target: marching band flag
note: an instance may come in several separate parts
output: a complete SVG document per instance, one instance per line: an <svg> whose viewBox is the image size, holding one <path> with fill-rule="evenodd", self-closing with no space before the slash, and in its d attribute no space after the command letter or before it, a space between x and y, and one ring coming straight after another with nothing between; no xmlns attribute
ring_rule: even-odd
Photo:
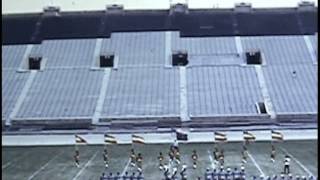
<svg viewBox="0 0 320 180"><path fill-rule="evenodd" d="M87 141L83 138L78 135L75 135L75 138L76 144L87 144Z"/></svg>
<svg viewBox="0 0 320 180"><path fill-rule="evenodd" d="M222 142L227 141L227 137L226 134L224 134L220 132L215 132L214 131L215 141Z"/></svg>
<svg viewBox="0 0 320 180"><path fill-rule="evenodd" d="M115 137L108 134L105 134L104 137L104 142L106 143L113 144L117 144L117 141Z"/></svg>
<svg viewBox="0 0 320 180"><path fill-rule="evenodd" d="M245 141L251 141L249 140L254 141L255 141L256 138L254 134L253 136L253 134L248 132L249 131L244 131L243 133L243 137Z"/></svg>
<svg viewBox="0 0 320 180"><path fill-rule="evenodd" d="M135 135L132 135L132 143L146 144L145 143L145 141L143 137Z"/></svg>
<svg viewBox="0 0 320 180"><path fill-rule="evenodd" d="M284 139L283 136L283 134L279 132L274 131L272 130L271 132L272 140L281 141Z"/></svg>

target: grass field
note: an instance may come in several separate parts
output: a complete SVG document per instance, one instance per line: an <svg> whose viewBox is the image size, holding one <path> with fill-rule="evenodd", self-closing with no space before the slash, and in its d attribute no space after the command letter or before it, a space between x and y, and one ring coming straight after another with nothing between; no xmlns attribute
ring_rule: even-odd
<svg viewBox="0 0 320 180"><path fill-rule="evenodd" d="M104 146L83 145L79 147L80 151L80 166L78 169L74 164L73 158L75 146L56 146L34 147L2 147L2 179L7 180L26 180L30 179L41 180L71 180L75 179L84 180L98 180L102 172L118 172L122 173L126 171L131 172L136 171L135 168L128 166L131 145L108 145L109 155L110 167L105 170L102 155ZM316 176L318 172L317 155L317 141L289 141L282 143L277 143L276 148L277 151L275 164L270 162L270 153L271 149L270 142L256 142L248 146L250 157L246 166L246 171L249 176L263 174L267 176L275 174L280 174L283 168L283 161L286 153L292 154L291 170L293 175L304 175L308 176L311 173ZM187 173L188 179L193 180L200 176L203 180L205 168L212 168L212 156L213 144L208 143L194 144L180 144L181 157L182 163L186 163L188 167ZM143 171L145 179L150 180L159 180L163 178L163 172L159 170L157 157L161 150L165 155L165 161L168 162L168 158L167 153L169 149L169 144L135 145L136 152L141 152L143 156ZM227 143L220 146L223 147L225 155L225 167L240 167L242 143ZM196 149L199 157L198 169L192 169L191 151Z"/></svg>

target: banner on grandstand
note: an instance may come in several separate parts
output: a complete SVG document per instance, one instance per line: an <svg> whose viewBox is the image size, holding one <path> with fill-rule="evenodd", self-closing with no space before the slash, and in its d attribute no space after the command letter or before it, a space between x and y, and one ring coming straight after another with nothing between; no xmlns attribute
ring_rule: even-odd
<svg viewBox="0 0 320 180"><path fill-rule="evenodd" d="M104 137L104 142L107 144L117 144L117 141L115 137L108 134L105 134Z"/></svg>
<svg viewBox="0 0 320 180"><path fill-rule="evenodd" d="M143 137L139 136L133 134L132 137L132 143L145 144L145 141Z"/></svg>
<svg viewBox="0 0 320 180"><path fill-rule="evenodd" d="M243 133L243 137L245 141L255 141L256 138L255 135L254 135L251 133L247 131L244 131Z"/></svg>
<svg viewBox="0 0 320 180"><path fill-rule="evenodd" d="M282 133L272 130L271 129L271 134L272 140L277 141L283 141L284 138Z"/></svg>
<svg viewBox="0 0 320 180"><path fill-rule="evenodd" d="M78 135L75 135L75 140L76 144L87 144L87 141L83 138Z"/></svg>
<svg viewBox="0 0 320 180"><path fill-rule="evenodd" d="M187 132L180 129L177 129L175 130L176 134L176 138L177 140L186 141L188 140L188 136Z"/></svg>
<svg viewBox="0 0 320 180"><path fill-rule="evenodd" d="M214 132L214 137L216 142L226 142L227 141L227 137L226 134L219 132Z"/></svg>

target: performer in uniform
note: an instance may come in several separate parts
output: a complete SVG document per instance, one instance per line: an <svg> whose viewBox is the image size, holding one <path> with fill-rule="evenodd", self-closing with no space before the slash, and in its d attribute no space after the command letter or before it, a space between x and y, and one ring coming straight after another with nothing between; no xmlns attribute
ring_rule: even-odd
<svg viewBox="0 0 320 180"><path fill-rule="evenodd" d="M131 164L130 162L131 166L135 166L136 164L135 163L136 159L136 155L135 154L134 149L131 149L131 156L130 154Z"/></svg>
<svg viewBox="0 0 320 180"><path fill-rule="evenodd" d="M274 163L275 161L275 155L276 153L274 145L272 145L271 149L272 147L271 152L271 157L270 155L271 159L271 162Z"/></svg>
<svg viewBox="0 0 320 180"><path fill-rule="evenodd" d="M175 157L174 157L177 164L180 164L181 160L180 162L180 154L179 150L175 150L175 154L174 152Z"/></svg>
<svg viewBox="0 0 320 180"><path fill-rule="evenodd" d="M247 163L247 156L246 156L244 151L241 152L242 156L242 163L243 165Z"/></svg>
<svg viewBox="0 0 320 180"><path fill-rule="evenodd" d="M107 149L104 149L103 156L105 167L108 168L108 161L109 163L108 158L108 154Z"/></svg>
<svg viewBox="0 0 320 180"><path fill-rule="evenodd" d="M205 174L205 180L211 180L212 179L211 176L212 178L211 174L210 170L211 169L207 168Z"/></svg>
<svg viewBox="0 0 320 180"><path fill-rule="evenodd" d="M178 171L176 167L174 167L173 170L172 174L171 179L174 180L178 177L175 176L177 175L177 171Z"/></svg>
<svg viewBox="0 0 320 180"><path fill-rule="evenodd" d="M172 148L171 148L168 154L169 156L170 161L171 163L174 159L174 152Z"/></svg>
<svg viewBox="0 0 320 180"><path fill-rule="evenodd" d="M121 177L120 172L117 172L115 177L114 180L121 180Z"/></svg>
<svg viewBox="0 0 320 180"><path fill-rule="evenodd" d="M217 164L218 164L219 160L219 151L217 147L216 146L213 153L214 159L214 163Z"/></svg>
<svg viewBox="0 0 320 180"><path fill-rule="evenodd" d="M224 166L224 152L222 149L219 156L220 165L223 166Z"/></svg>
<svg viewBox="0 0 320 180"><path fill-rule="evenodd" d="M75 164L79 169L80 163L79 164L80 155L79 150L75 150L74 161L75 159Z"/></svg>
<svg viewBox="0 0 320 180"><path fill-rule="evenodd" d="M193 167L195 170L197 166L197 162L198 156L196 152L196 150L195 151L194 149L191 157L193 161Z"/></svg>
<svg viewBox="0 0 320 180"><path fill-rule="evenodd" d="M130 180L135 180L136 178L135 173L134 171L130 177Z"/></svg>
<svg viewBox="0 0 320 180"><path fill-rule="evenodd" d="M158 161L159 159L159 169L162 170L163 168L163 162L164 158L162 152L159 152Z"/></svg>
<svg viewBox="0 0 320 180"><path fill-rule="evenodd" d="M290 172L290 156L286 155L285 157L284 164L284 172L285 174L289 174Z"/></svg>
<svg viewBox="0 0 320 180"><path fill-rule="evenodd" d="M136 160L139 173L140 172L142 171L142 161L143 159L141 153L138 153L137 159Z"/></svg>
<svg viewBox="0 0 320 180"><path fill-rule="evenodd" d="M122 178L124 179L122 180L129 180L130 178L127 170Z"/></svg>
<svg viewBox="0 0 320 180"><path fill-rule="evenodd" d="M170 180L169 173L169 169L167 165L164 165L164 172L165 180Z"/></svg>
<svg viewBox="0 0 320 180"><path fill-rule="evenodd" d="M187 180L186 170L187 166L184 164L183 163L182 168L180 173L181 177L181 180Z"/></svg>
<svg viewBox="0 0 320 180"><path fill-rule="evenodd" d="M144 176L143 176L142 172L139 172L138 177L137 175L137 180L144 180Z"/></svg>
<svg viewBox="0 0 320 180"><path fill-rule="evenodd" d="M248 151L246 146L244 143L243 147L242 156L242 165L246 164L247 162Z"/></svg>

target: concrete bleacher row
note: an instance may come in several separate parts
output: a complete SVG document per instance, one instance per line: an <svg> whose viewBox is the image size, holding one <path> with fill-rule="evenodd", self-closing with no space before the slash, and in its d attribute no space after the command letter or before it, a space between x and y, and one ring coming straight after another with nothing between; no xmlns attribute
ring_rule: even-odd
<svg viewBox="0 0 320 180"><path fill-rule="evenodd" d="M213 124L264 124L306 122L315 122L317 102L317 63L316 56L311 53L316 53L316 36L279 36L233 37L180 38L178 32L136 32L132 33L113 33L110 39L48 40L39 45L18 45L2 46L2 87L3 106L2 120L9 120L15 125L46 124L56 125L63 122L72 124L77 122L89 125L94 116L98 117L98 122L113 124L115 127L124 125L119 120L124 120L128 126L133 125L139 121L151 126L165 126L176 125L180 124L181 108L181 73L180 68L171 66L171 54L173 50L187 50L189 57L189 64L186 68L186 94L187 113L191 120L185 124L195 126ZM245 64L244 50L256 48L261 50L264 63L261 67L265 82L277 120L270 120L270 114L259 114L254 104L265 101L259 77L255 66ZM94 67L96 59L100 52L114 52L118 58L117 67L107 71ZM37 72L24 71L23 63L30 54L41 54L45 62L43 69ZM101 90L104 85L105 93Z"/></svg>

